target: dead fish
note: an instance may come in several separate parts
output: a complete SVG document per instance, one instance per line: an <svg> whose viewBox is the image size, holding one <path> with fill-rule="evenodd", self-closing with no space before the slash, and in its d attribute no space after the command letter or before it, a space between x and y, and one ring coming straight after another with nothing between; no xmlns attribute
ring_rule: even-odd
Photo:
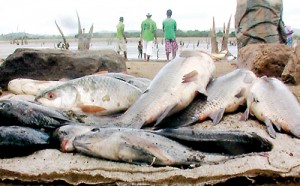
<svg viewBox="0 0 300 186"><path fill-rule="evenodd" d="M183 111L180 114L173 117L162 122L161 126L157 126L157 128L186 126L204 120L208 117L212 119L214 124L218 124L223 117L224 113L228 113L236 111L240 105L244 105L246 102L247 95L249 91L250 87L255 80L256 76L252 71L241 69L237 69L215 79L208 85L207 90L207 98L203 97L198 97Z"/></svg>
<svg viewBox="0 0 300 186"><path fill-rule="evenodd" d="M50 136L48 134L38 130L26 127L14 126L0 126L0 158L7 157L22 156L30 154L37 150L39 150L44 149L49 147L49 140Z"/></svg>
<svg viewBox="0 0 300 186"><path fill-rule="evenodd" d="M195 52L189 57L178 57L173 60L162 68L154 78L147 89L131 107L122 115L110 121L112 125L121 127L140 128L156 121L158 123L167 116L175 113L187 107L198 93L206 94L206 87L209 81L211 80L215 67L213 60L205 53L199 52Z"/></svg>
<svg viewBox="0 0 300 186"><path fill-rule="evenodd" d="M52 86L57 86L63 83L63 81L46 81L30 79L22 78L18 78L10 81L9 80L8 86L8 90L13 93L16 94L20 94L33 95L35 96L40 92Z"/></svg>
<svg viewBox="0 0 300 186"><path fill-rule="evenodd" d="M229 155L233 156L256 152L264 152L272 150L273 146L271 142L253 132L233 131L222 131L202 130L184 127L176 129L161 129L156 131L152 131L153 133L165 136L195 150L208 153L217 153Z"/></svg>
<svg viewBox="0 0 300 186"><path fill-rule="evenodd" d="M37 95L35 100L45 105L54 107L59 108L65 110L72 110L75 112L82 112L86 114L106 115L126 110L134 102L135 102L142 93L142 91L128 83L119 80L114 78L101 75L91 75L71 80L61 85L43 91Z"/></svg>
<svg viewBox="0 0 300 186"><path fill-rule="evenodd" d="M70 122L69 118L66 115L59 111L48 107L31 102L11 99L12 100L0 100L0 125L12 125L32 127L34 128L55 129L64 125L65 122Z"/></svg>
<svg viewBox="0 0 300 186"><path fill-rule="evenodd" d="M128 74L120 73L113 73L109 72L111 73L104 73L100 75L102 75L112 77L119 80L124 81L138 88L143 92L146 90L149 85L151 81L152 80L150 80L146 78L142 78L133 76Z"/></svg>
<svg viewBox="0 0 300 186"><path fill-rule="evenodd" d="M66 125L59 128L54 132L53 136L54 140L58 141L60 145L60 148L62 152L73 152L75 149L73 143L74 140L76 136L79 136L88 132L89 132L96 127L95 126L81 125Z"/></svg>
<svg viewBox="0 0 300 186"><path fill-rule="evenodd" d="M294 95L284 83L279 80L275 78L269 78L265 76L257 79L251 88L247 100L247 109L242 118L240 119L244 120L248 119L249 113L254 116L259 120L264 122L271 137L276 138L276 133L273 127L274 124L279 131L282 130L286 132L292 134L298 138L300 138L300 106L298 101Z"/></svg>
<svg viewBox="0 0 300 186"><path fill-rule="evenodd" d="M214 156L194 151L174 141L162 136L148 132L144 130L140 129L112 128L96 128L91 131L75 138L74 143L75 149L79 152L92 156L115 161L119 161L131 163L146 163L152 165L170 165L174 166L179 165L190 165L198 163L202 163L206 161L213 162L221 161L225 157L219 156Z"/></svg>

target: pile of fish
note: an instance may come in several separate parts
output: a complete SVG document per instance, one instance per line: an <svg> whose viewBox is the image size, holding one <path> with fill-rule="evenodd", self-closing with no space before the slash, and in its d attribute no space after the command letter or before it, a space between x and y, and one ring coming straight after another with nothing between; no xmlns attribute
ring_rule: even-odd
<svg viewBox="0 0 300 186"><path fill-rule="evenodd" d="M10 92L35 95L33 102L10 99L0 100L0 150L7 148L15 148L14 153L19 147L46 148L58 148L63 152L78 152L91 156L116 161L141 164L145 163L151 165L193 166L205 163L217 163L248 154L268 151L272 150L272 143L258 134L239 131L215 131L195 129L190 126L210 118L215 126L221 121L224 114L245 110L242 119L247 120L250 114L266 124L271 137L275 138L276 133L272 125L274 124L278 130L282 130L300 138L300 109L298 101L283 83L277 79L264 77L258 79L253 72L242 69L237 69L217 78L213 79L215 65L210 55L200 51L183 51L180 56L165 65L159 72L152 81L121 73L105 73L91 75L71 80L52 82L44 82L35 80L17 79L8 84Z"/></svg>

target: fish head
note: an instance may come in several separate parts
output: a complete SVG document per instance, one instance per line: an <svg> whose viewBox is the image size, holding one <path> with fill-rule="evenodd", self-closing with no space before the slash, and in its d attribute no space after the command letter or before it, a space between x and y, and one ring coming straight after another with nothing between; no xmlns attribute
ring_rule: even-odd
<svg viewBox="0 0 300 186"><path fill-rule="evenodd" d="M66 109L70 109L76 104L78 93L76 88L72 86L67 86L63 88L52 89L47 91L46 91L42 94L41 94L36 97L36 101L37 101L44 105L53 107Z"/></svg>
<svg viewBox="0 0 300 186"><path fill-rule="evenodd" d="M59 128L54 132L53 137L54 139L60 141L61 151L66 152L71 152L75 150L73 143L74 140L76 136L79 136L92 130L95 127L90 126L78 125L69 124L71 125L66 125Z"/></svg>
<svg viewBox="0 0 300 186"><path fill-rule="evenodd" d="M73 143L77 151L82 152L88 153L89 155L89 152L93 152L98 151L96 150L100 148L102 140L105 139L106 136L105 131L107 130L103 130L100 128L94 128L89 132L88 132L76 137L75 138Z"/></svg>

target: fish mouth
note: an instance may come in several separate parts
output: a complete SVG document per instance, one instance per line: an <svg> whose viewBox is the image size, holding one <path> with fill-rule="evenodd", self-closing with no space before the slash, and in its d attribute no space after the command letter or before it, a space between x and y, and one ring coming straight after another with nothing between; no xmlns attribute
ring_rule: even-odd
<svg viewBox="0 0 300 186"><path fill-rule="evenodd" d="M71 152L75 150L75 148L73 144L73 140L69 140L65 139L66 140L62 140L61 145L61 151L64 152Z"/></svg>
<svg viewBox="0 0 300 186"><path fill-rule="evenodd" d="M89 151L88 145L92 143L84 143L75 139L73 142L73 146L76 150L78 152L88 153Z"/></svg>

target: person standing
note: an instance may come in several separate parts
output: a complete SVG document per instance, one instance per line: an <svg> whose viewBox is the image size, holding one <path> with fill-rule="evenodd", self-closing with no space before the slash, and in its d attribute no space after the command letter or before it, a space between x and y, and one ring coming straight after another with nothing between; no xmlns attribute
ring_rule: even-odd
<svg viewBox="0 0 300 186"><path fill-rule="evenodd" d="M144 61L149 61L153 51L154 42L156 45L157 41L157 36L156 31L157 27L156 24L151 18L152 15L149 13L146 15L147 19L142 22L141 27L141 40L143 40L143 45ZM154 40L155 38L155 42Z"/></svg>
<svg viewBox="0 0 300 186"><path fill-rule="evenodd" d="M121 17L119 19L119 24L117 26L117 53L120 54L120 52L124 52L124 57L126 61L127 59L127 49L126 45L127 41L126 36L124 30L124 19L125 18Z"/></svg>
<svg viewBox="0 0 300 186"><path fill-rule="evenodd" d="M284 28L285 28L286 38L286 44L291 47L293 46L293 40L292 42L293 33L294 33L291 27L292 26L289 26L285 25Z"/></svg>
<svg viewBox="0 0 300 186"><path fill-rule="evenodd" d="M169 56L171 52L172 54L172 58L173 60L176 56L176 53L178 49L178 45L176 39L176 35L177 25L176 21L172 18L171 19L172 14L172 10L170 9L168 9L166 14L167 16L167 17L163 22L163 29L165 41L165 49L166 53L167 61L169 61Z"/></svg>

